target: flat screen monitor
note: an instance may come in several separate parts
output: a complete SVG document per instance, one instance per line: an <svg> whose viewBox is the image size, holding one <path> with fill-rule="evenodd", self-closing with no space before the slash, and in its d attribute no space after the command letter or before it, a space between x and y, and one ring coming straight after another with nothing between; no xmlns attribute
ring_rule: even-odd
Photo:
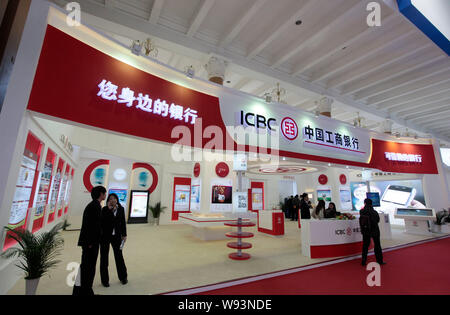
<svg viewBox="0 0 450 315"><path fill-rule="evenodd" d="M381 206L380 199L380 194L377 192L367 192L366 195L367 198L373 201L372 202L373 207L379 207Z"/></svg>
<svg viewBox="0 0 450 315"><path fill-rule="evenodd" d="M142 191L133 190L131 193L131 197L130 201L129 210L128 223L148 223L148 204L150 195L148 191Z"/></svg>

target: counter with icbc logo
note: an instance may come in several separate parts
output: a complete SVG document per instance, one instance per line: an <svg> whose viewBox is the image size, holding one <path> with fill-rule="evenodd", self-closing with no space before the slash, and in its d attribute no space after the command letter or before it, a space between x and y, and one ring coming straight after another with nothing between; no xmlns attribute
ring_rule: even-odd
<svg viewBox="0 0 450 315"><path fill-rule="evenodd" d="M362 247L362 235L360 231L359 221L357 218L353 220L301 220L301 233L302 255L312 258L326 258L346 256L361 253Z"/></svg>

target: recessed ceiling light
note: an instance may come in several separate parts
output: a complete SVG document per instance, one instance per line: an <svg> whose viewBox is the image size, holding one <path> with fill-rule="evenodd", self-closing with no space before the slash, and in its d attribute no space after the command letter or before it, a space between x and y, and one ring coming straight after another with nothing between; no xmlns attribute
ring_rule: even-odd
<svg viewBox="0 0 450 315"><path fill-rule="evenodd" d="M300 19L296 21L295 24L298 26L302 24L302 19L301 21Z"/></svg>

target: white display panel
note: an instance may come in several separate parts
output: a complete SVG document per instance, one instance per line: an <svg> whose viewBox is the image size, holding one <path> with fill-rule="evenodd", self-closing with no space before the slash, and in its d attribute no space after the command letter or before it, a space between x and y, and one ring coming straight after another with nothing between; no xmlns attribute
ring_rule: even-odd
<svg viewBox="0 0 450 315"><path fill-rule="evenodd" d="M252 198L252 210L263 210L263 189L261 188L252 188L252 194L251 192Z"/></svg>
<svg viewBox="0 0 450 315"><path fill-rule="evenodd" d="M130 218L146 218L147 216L147 210L148 206L149 196L148 192L137 192L133 191L131 197L131 203Z"/></svg>
<svg viewBox="0 0 450 315"><path fill-rule="evenodd" d="M244 192L235 192L233 195L233 212L236 213L244 213L248 211L248 193Z"/></svg>
<svg viewBox="0 0 450 315"><path fill-rule="evenodd" d="M201 180L199 179L192 179L191 184L191 190L190 211L198 211L200 210L201 200Z"/></svg>
<svg viewBox="0 0 450 315"><path fill-rule="evenodd" d="M233 166L233 170L236 171L247 171L247 158L245 154L236 154L235 156L234 154Z"/></svg>
<svg viewBox="0 0 450 315"><path fill-rule="evenodd" d="M9 225L12 226L20 225L26 218L32 190L37 164L37 156L25 149L25 155L23 155L15 192L10 214ZM27 155L34 157L32 158L28 157Z"/></svg>
<svg viewBox="0 0 450 315"><path fill-rule="evenodd" d="M189 211L190 199L191 190L191 186L187 185L176 185L175 188L174 212L184 212Z"/></svg>

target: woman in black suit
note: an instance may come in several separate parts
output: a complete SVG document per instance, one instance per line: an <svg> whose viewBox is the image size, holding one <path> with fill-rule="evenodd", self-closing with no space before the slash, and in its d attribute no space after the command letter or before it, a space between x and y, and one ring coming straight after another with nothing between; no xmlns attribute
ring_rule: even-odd
<svg viewBox="0 0 450 315"><path fill-rule="evenodd" d="M100 266L101 280L104 287L109 287L109 280L108 265L110 244L113 249L118 276L122 284L128 283L127 276L127 271L122 252L121 245L126 241L127 237L125 215L125 209L120 205L118 196L115 194L109 194L107 201L107 205L102 209L101 220L102 233L100 247Z"/></svg>

